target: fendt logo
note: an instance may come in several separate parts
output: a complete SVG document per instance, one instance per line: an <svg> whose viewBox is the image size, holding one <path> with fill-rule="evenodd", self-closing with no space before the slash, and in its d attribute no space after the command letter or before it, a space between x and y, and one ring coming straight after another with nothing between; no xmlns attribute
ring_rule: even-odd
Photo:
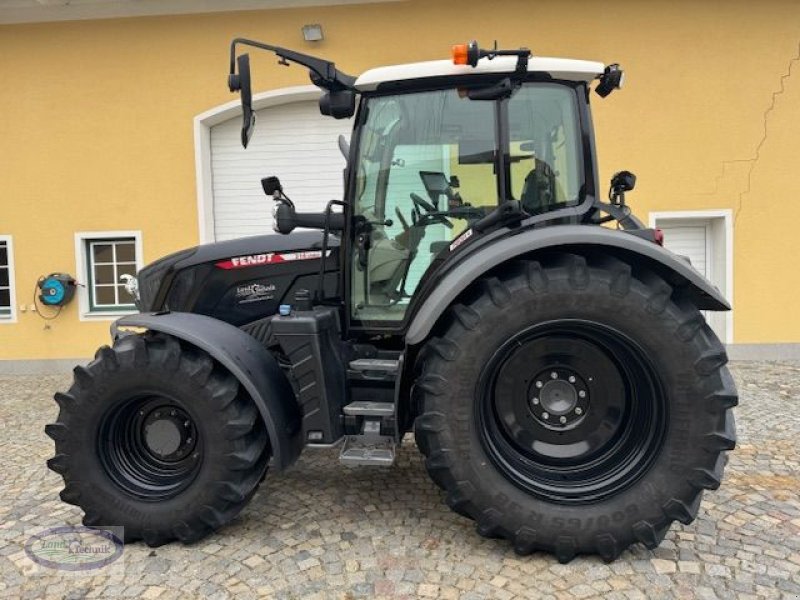
<svg viewBox="0 0 800 600"><path fill-rule="evenodd" d="M289 253L269 253L249 255L234 257L227 260L215 263L215 266L222 269L236 269L269 264L274 264L299 260L308 260L321 258L322 252L318 250L311 250ZM332 250L328 250L325 256L330 256Z"/></svg>

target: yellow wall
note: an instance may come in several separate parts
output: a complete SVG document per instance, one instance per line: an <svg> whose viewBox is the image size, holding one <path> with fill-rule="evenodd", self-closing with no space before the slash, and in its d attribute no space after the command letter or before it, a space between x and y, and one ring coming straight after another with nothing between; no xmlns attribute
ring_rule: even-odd
<svg viewBox="0 0 800 600"><path fill-rule="evenodd" d="M476 37L488 46L495 37L505 46L529 45L538 54L622 62L628 78L625 89L603 101L593 96L603 186L613 172L626 167L639 175L639 186L630 199L637 213L646 219L648 211L731 207L737 214L735 229L735 342L799 342L800 320L792 317L793 302L800 294L799 270L795 265L795 232L800 221L800 184L795 163L800 147L800 64L783 80L784 91L772 99L800 46L800 3L791 0L660 2L564 0L510 1L503 2L407 0L396 3L185 16L0 26L0 234L14 235L17 303L29 303L37 276L54 271L75 272L74 231L142 229L145 262L197 242L193 116L232 99L225 86L229 40L239 34L322 55L352 74L377 65L445 57L451 44ZM0 325L0 359L84 357L107 340L108 322L80 323L75 301L48 328L36 314L18 312L16 324ZM279 69L270 55L253 53L256 90L308 83L302 68ZM326 40L316 46L302 41L299 27L308 22L322 23Z"/></svg>

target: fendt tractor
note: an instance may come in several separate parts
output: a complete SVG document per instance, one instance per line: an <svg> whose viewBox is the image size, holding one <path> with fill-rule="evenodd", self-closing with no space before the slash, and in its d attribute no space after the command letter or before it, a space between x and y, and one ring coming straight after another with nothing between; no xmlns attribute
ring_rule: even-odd
<svg viewBox="0 0 800 600"><path fill-rule="evenodd" d="M623 71L615 64L534 56L528 49L483 49L475 42L453 47L453 59L389 66L350 77L325 60L249 39L232 41L228 88L240 94L243 114L242 143L246 148L255 126L249 58L237 50L246 45L274 53L282 64L299 63L321 90L319 109L332 119L355 117L351 141L337 141L346 160L344 195L317 213L299 212L275 175L260 182L273 204L274 234L201 245L157 260L128 281L140 311L112 324L112 346L102 346L90 364L76 367L70 390L54 395L60 409L57 421L45 427L57 450L47 464L66 481L60 498L83 509L86 526L124 526L124 539L158 546L176 539L191 544L227 523L251 500L268 469L285 470L308 448L337 448L343 465L390 467L405 434L412 431L427 470L452 510L475 522L479 535L508 539L517 553L551 552L563 563L584 552L612 561L634 542L656 548L674 520L687 524L697 516L703 490L717 489L736 436L732 408L738 402L724 348L700 312L730 310L727 300L687 260L664 249L661 231L643 226L625 201L636 180L627 170L614 174L607 199L601 196L590 109L590 90L604 98L623 84Z"/></svg>

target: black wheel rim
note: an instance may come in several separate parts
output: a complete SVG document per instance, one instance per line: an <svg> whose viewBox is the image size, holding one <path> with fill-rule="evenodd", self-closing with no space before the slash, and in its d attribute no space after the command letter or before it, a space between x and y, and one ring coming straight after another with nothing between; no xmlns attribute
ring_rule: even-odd
<svg viewBox="0 0 800 600"><path fill-rule="evenodd" d="M202 445L195 422L186 408L178 401L169 397L145 394L129 399L108 413L102 421L100 431L98 454L107 474L120 489L140 499L155 501L169 499L179 494L195 479L202 460Z"/></svg>
<svg viewBox="0 0 800 600"><path fill-rule="evenodd" d="M520 332L498 349L483 371L478 388L477 421L481 441L492 462L517 486L545 500L572 503L595 502L616 494L638 480L651 466L663 441L667 426L667 402L656 371L641 347L617 330L594 322L566 320L540 324Z"/></svg>

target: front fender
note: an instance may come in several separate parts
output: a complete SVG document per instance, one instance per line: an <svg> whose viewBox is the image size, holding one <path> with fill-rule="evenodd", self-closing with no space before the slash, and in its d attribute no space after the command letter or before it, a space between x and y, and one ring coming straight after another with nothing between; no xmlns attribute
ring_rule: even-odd
<svg viewBox="0 0 800 600"><path fill-rule="evenodd" d="M120 327L136 327L164 333L176 337L205 351L229 371L239 382L254 401L264 421L270 440L274 467L281 470L292 464L300 454L303 444L301 428L301 415L290 383L272 355L250 335L225 322L202 315L179 312L166 313L144 313L121 318L111 325L111 336L115 339L121 335Z"/></svg>
<svg viewBox="0 0 800 600"><path fill-rule="evenodd" d="M411 317L406 335L406 345L420 344L428 335L438 319L463 291L479 277L507 261L544 250L556 249L587 254L596 253L612 253L626 260L634 266L643 265L659 274L672 284L682 288L682 292L700 309L716 311L730 310L730 304L715 286L705 278L684 259L655 243L625 232L592 225L559 225L545 228L524 230L479 248L474 252L455 264L438 282Z"/></svg>

